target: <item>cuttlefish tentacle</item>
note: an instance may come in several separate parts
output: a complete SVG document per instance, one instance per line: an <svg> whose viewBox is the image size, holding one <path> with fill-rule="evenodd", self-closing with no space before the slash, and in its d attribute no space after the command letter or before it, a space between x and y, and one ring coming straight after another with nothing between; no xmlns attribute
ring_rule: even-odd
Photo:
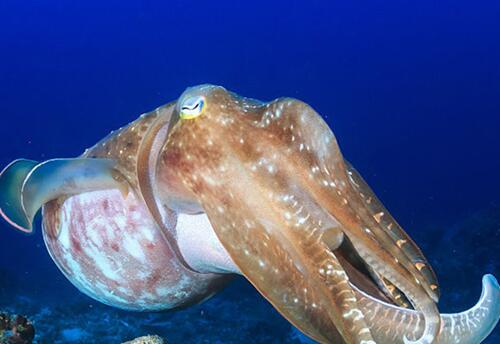
<svg viewBox="0 0 500 344"><path fill-rule="evenodd" d="M354 167L346 160L347 171L351 184L360 194L365 201L367 207L370 211L375 220L381 224L383 229L389 234L394 242L404 252L411 262L421 273L425 280L424 284L436 303L439 298L439 287L436 276L432 268L419 248L401 227L383 205L366 182Z"/></svg>
<svg viewBox="0 0 500 344"><path fill-rule="evenodd" d="M318 203L342 224L357 251L369 266L391 282L407 296L415 308L424 312L426 321L426 330L420 342L431 343L439 329L440 318L431 289L421 273L401 249L380 225L365 206L365 203L358 193L350 186L345 163L332 132L317 113L305 103L292 100L282 100L273 105L274 111L264 116L264 123L268 122L267 128L271 131L286 130L289 137L298 137L298 144L293 145L294 149L290 154L290 164L287 165L290 173L306 173L309 179L305 185ZM276 119L275 111L279 111L283 119Z"/></svg>
<svg viewBox="0 0 500 344"><path fill-rule="evenodd" d="M436 293L437 283L433 273L428 278L424 273L428 272L424 267L429 265L414 242L406 239L405 245L399 240L408 237L401 228L394 222L395 235L391 238L392 233L380 225L381 219L393 220L391 216L374 196L372 191L354 170L348 170L350 166L343 158L335 138L333 134L321 117L308 105L299 101L283 99L273 102L268 106L269 110L262 120L264 123L269 121L268 129L276 131L281 130L285 132L283 139L295 149L296 156L294 160L299 164L306 157L308 165L312 165L309 178L325 191L334 197L340 204L345 203L343 208L350 208L355 212L358 222L364 225L365 237L373 235L394 258L395 262L399 265L403 265L423 287L436 303L438 298ZM357 185L353 178L359 180L359 190L349 187ZM417 263L410 260L407 256L418 257ZM366 191L367 196L364 201L361 191ZM381 211L373 212L377 209L385 210L385 214ZM275 116L276 111L280 113L279 117Z"/></svg>
<svg viewBox="0 0 500 344"><path fill-rule="evenodd" d="M399 306L406 308L410 308L410 302L406 296L392 283L388 280L372 269L369 269L370 274L375 281L378 286L391 301Z"/></svg>
<svg viewBox="0 0 500 344"><path fill-rule="evenodd" d="M447 314L441 314L441 327L435 342L439 344L472 344L482 342L494 329L500 318L500 287L493 275L484 275L482 282L482 292L479 300L475 306L461 313ZM391 305L372 297L353 286L361 309L375 339L380 343L403 344L401 337L418 338L425 332L424 317L420 312Z"/></svg>

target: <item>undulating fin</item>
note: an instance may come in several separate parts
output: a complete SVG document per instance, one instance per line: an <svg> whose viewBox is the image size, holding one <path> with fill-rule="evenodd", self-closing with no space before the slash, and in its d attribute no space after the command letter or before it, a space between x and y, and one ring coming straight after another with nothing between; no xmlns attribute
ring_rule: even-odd
<svg viewBox="0 0 500 344"><path fill-rule="evenodd" d="M95 159L77 158L75 159L54 159L39 163L27 160L18 160L8 166L0 176L0 189L9 191L2 194L0 202L1 210L0 214L16 228L28 233L33 232L33 219L40 208L46 203L57 198L96 190L116 188L125 193L128 187L126 180L116 169L116 161L109 159Z"/></svg>
<svg viewBox="0 0 500 344"><path fill-rule="evenodd" d="M38 162L32 160L18 159L7 165L0 174L0 190L3 190L0 194L0 215L10 224L20 231L27 233L31 233L32 231L31 223L26 214L22 202L22 196L21 191L26 177Z"/></svg>
<svg viewBox="0 0 500 344"><path fill-rule="evenodd" d="M374 218L389 235L395 243L410 260L424 278L424 286L437 303L440 293L437 278L431 266L419 248L387 210L377 197L373 191L354 167L347 161L345 161L350 182L353 187L359 192L361 197L365 200L365 204Z"/></svg>

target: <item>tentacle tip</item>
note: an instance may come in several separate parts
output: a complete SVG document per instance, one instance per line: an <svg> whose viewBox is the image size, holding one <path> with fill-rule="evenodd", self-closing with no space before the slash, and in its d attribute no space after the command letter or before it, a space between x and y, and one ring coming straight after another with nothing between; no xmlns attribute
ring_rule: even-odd
<svg viewBox="0 0 500 344"><path fill-rule="evenodd" d="M496 278L491 274L485 274L482 279L482 282L485 288L488 288L500 291L500 286Z"/></svg>

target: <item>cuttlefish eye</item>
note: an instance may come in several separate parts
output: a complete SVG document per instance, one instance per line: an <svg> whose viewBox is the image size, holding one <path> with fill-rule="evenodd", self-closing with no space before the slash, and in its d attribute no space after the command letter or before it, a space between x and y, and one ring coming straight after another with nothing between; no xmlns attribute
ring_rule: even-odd
<svg viewBox="0 0 500 344"><path fill-rule="evenodd" d="M200 96L195 96L197 97L192 97L185 99L182 103L180 107L180 119L192 119L197 117L202 114L205 109L205 101L204 97Z"/></svg>

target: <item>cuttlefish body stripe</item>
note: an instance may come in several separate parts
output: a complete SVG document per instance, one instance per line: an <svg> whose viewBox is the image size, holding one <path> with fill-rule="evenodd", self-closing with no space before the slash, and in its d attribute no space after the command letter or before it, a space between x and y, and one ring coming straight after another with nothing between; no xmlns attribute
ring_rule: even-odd
<svg viewBox="0 0 500 344"><path fill-rule="evenodd" d="M167 189L169 184L184 185L186 192L184 196L198 201L207 213L217 235L243 273L289 320L314 338L333 339L323 328L310 330L315 324L309 308L305 307L301 298L295 297L302 306L290 309L280 292L272 290L278 283L277 276L265 274L266 269L279 268L283 264L283 258L294 257L296 272L310 283L316 294L315 303L326 306L323 323L334 325L347 343L372 340L343 271L326 243L322 241L325 228L311 225L319 222L319 218L293 215L296 208L278 203L274 196L292 198L298 207L312 203L327 213L332 222L338 224L360 255L370 267L401 290L425 316L425 328L420 343L431 343L439 329L440 318L435 304L422 285L426 282L421 274L365 206L359 192L353 189L349 183L345 164L333 134L318 114L305 104L297 100L283 99L261 106L243 106L244 100L234 97L221 88L203 89L207 110L196 119L180 121L173 129L165 146L161 169L171 171L169 176L161 178ZM265 237L267 246L257 248L253 238L258 235ZM194 89L179 98L201 97ZM247 224L256 224L258 229L242 230ZM249 258L249 254L257 255L261 261ZM278 253L270 263L265 260ZM310 320L304 325L303 318ZM288 185L297 185L295 190Z"/></svg>

